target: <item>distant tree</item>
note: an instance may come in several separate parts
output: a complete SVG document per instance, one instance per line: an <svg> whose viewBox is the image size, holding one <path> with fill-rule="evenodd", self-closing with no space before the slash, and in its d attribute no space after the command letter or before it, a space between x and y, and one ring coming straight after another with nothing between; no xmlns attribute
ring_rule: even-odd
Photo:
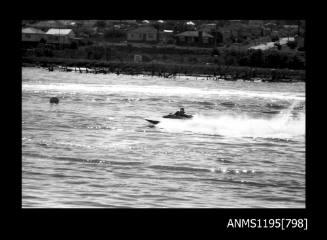
<svg viewBox="0 0 327 240"><path fill-rule="evenodd" d="M258 50L251 51L250 56L250 64L251 66L260 67L264 65L264 58L262 50L258 49Z"/></svg>
<svg viewBox="0 0 327 240"><path fill-rule="evenodd" d="M110 40L116 38L120 38L125 37L125 35L124 31L118 30L108 30L104 32L104 39L106 40Z"/></svg>
<svg viewBox="0 0 327 240"><path fill-rule="evenodd" d="M235 57L238 57L239 53L240 52L235 49L231 49L228 54Z"/></svg>
<svg viewBox="0 0 327 240"><path fill-rule="evenodd" d="M244 45L249 45L250 43L250 41L248 40L246 40L241 43Z"/></svg>
<svg viewBox="0 0 327 240"><path fill-rule="evenodd" d="M102 58L103 58L103 57L105 53L104 49L101 47L96 47L94 48L93 57L94 59L98 60Z"/></svg>
<svg viewBox="0 0 327 240"><path fill-rule="evenodd" d="M93 55L93 52L89 50L87 52L87 59L92 59Z"/></svg>
<svg viewBox="0 0 327 240"><path fill-rule="evenodd" d="M211 55L214 56L219 56L220 54L219 50L216 48L215 47L212 51Z"/></svg>
<svg viewBox="0 0 327 240"><path fill-rule="evenodd" d="M211 36L212 34L216 40L216 43L219 44L223 43L223 35L220 31L216 31L214 30L210 32Z"/></svg>
<svg viewBox="0 0 327 240"><path fill-rule="evenodd" d="M90 27L86 26L83 26L79 27L79 28L76 33L77 35L78 36L86 38L90 37L94 35L94 30Z"/></svg>
<svg viewBox="0 0 327 240"><path fill-rule="evenodd" d="M231 55L225 55L225 59L224 60L226 65L237 65L237 58L235 56Z"/></svg>
<svg viewBox="0 0 327 240"><path fill-rule="evenodd" d="M187 31L187 25L186 25L181 22L177 22L174 27L174 29L173 29L175 33L179 33L182 32Z"/></svg>
<svg viewBox="0 0 327 240"><path fill-rule="evenodd" d="M95 24L94 26L100 29L104 29L106 26L106 22L102 20L98 20Z"/></svg>
<svg viewBox="0 0 327 240"><path fill-rule="evenodd" d="M305 51L305 50L304 46L300 47L296 50L301 51Z"/></svg>
<svg viewBox="0 0 327 240"><path fill-rule="evenodd" d="M281 55L276 51L270 51L270 53L269 51L265 57L266 67L275 68L279 68L280 66L281 61L281 57L280 57Z"/></svg>
<svg viewBox="0 0 327 240"><path fill-rule="evenodd" d="M278 35L271 35L271 41L274 42L279 41L279 39Z"/></svg>
<svg viewBox="0 0 327 240"><path fill-rule="evenodd" d="M294 69L304 69L305 67L304 61L299 58L299 57L295 55L292 59L290 63L290 67Z"/></svg>
<svg viewBox="0 0 327 240"><path fill-rule="evenodd" d="M50 49L44 49L44 56L49 57L53 57L53 55L54 55L52 50Z"/></svg>
<svg viewBox="0 0 327 240"><path fill-rule="evenodd" d="M230 30L230 39L232 43L235 43L236 38L235 37L233 34L232 30Z"/></svg>
<svg viewBox="0 0 327 240"><path fill-rule="evenodd" d="M46 42L47 41L43 38L41 38L40 43L45 44Z"/></svg>
<svg viewBox="0 0 327 240"><path fill-rule="evenodd" d="M160 30L160 24L156 22L151 24L156 30Z"/></svg>
<svg viewBox="0 0 327 240"><path fill-rule="evenodd" d="M295 41L288 41L287 44L288 47L292 49L295 49L297 46L297 42Z"/></svg>
<svg viewBox="0 0 327 240"><path fill-rule="evenodd" d="M148 55L142 55L142 61L147 62L149 62L153 59Z"/></svg>
<svg viewBox="0 0 327 240"><path fill-rule="evenodd" d="M187 58L187 61L193 63L197 63L198 62L198 58L193 56L191 56Z"/></svg>
<svg viewBox="0 0 327 240"><path fill-rule="evenodd" d="M278 42L277 41L274 45L276 46L278 50L281 50L282 48L281 44Z"/></svg>
<svg viewBox="0 0 327 240"><path fill-rule="evenodd" d="M220 27L224 27L227 23L228 25L228 21L226 20L220 20L218 21L217 22L217 26Z"/></svg>
<svg viewBox="0 0 327 240"><path fill-rule="evenodd" d="M239 65L242 66L248 66L250 65L250 61L248 53L247 55L245 55L241 57L240 58L238 62Z"/></svg>
<svg viewBox="0 0 327 240"><path fill-rule="evenodd" d="M78 44L75 42L71 42L70 47L70 49L77 49L78 48Z"/></svg>

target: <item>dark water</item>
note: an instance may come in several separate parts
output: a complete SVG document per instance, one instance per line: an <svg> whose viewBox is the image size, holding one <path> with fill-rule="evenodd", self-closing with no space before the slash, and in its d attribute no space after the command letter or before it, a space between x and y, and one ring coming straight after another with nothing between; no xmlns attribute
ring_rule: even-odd
<svg viewBox="0 0 327 240"><path fill-rule="evenodd" d="M211 207L218 208L305 207L305 83L291 83L232 82L180 77L169 79L145 76L86 74L71 72L48 71L37 68L23 68L22 82L22 207ZM162 119L161 116L175 111L184 106L187 113L195 116L190 120ZM60 97L59 105L51 105L48 98L52 96ZM148 118L162 121L154 127L143 119Z"/></svg>

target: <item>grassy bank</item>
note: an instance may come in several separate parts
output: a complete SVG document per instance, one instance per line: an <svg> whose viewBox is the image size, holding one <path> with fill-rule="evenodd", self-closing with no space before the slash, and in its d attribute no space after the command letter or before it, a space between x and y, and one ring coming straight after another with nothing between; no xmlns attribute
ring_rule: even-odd
<svg viewBox="0 0 327 240"><path fill-rule="evenodd" d="M305 70L274 69L262 68L255 68L251 67L210 64L206 64L196 63L192 64L188 63L177 63L149 62L136 63L129 61L110 61L69 58L41 57L30 57L22 57L22 66L38 66L47 67L53 65L57 65L71 67L85 67L90 69L94 69L94 72L110 73L121 73L133 75L136 74L146 74L167 77L172 77L178 75L178 74L198 76L199 75L230 80L244 79L245 80L252 80L255 78L259 78L265 81L270 81L274 82L281 81L287 82L296 81L305 81Z"/></svg>

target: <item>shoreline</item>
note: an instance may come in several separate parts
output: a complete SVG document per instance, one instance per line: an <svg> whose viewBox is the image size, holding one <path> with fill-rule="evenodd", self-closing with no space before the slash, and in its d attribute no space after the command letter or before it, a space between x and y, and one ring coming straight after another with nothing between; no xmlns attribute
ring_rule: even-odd
<svg viewBox="0 0 327 240"><path fill-rule="evenodd" d="M235 66L195 64L168 63L158 62L141 62L137 63L133 62L113 61L106 61L82 59L61 58L45 57L22 57L22 67L42 67L52 71L55 69L60 69L66 71L77 71L81 73L101 73L106 74L111 73L131 75L139 75L139 74L169 78L175 77L180 75L198 77L205 77L216 80L221 79L229 81L243 80L244 81L254 81L259 79L264 82L305 82L305 70L278 69Z"/></svg>

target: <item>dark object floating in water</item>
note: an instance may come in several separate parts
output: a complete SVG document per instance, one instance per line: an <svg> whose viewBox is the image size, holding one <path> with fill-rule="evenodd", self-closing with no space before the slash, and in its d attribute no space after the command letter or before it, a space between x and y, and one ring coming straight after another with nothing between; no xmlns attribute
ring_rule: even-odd
<svg viewBox="0 0 327 240"><path fill-rule="evenodd" d="M56 97L51 97L50 99L50 103L53 103L58 104L59 103L59 99Z"/></svg>
<svg viewBox="0 0 327 240"><path fill-rule="evenodd" d="M267 105L266 103L266 107L268 107L274 109L284 109L287 107L285 106L272 103L268 103Z"/></svg>
<svg viewBox="0 0 327 240"><path fill-rule="evenodd" d="M147 121L151 123L156 125L157 124L161 121L152 120L148 119L144 119Z"/></svg>
<svg viewBox="0 0 327 240"><path fill-rule="evenodd" d="M219 103L224 106L231 107L235 106L236 104L232 102L221 102L223 103Z"/></svg>
<svg viewBox="0 0 327 240"><path fill-rule="evenodd" d="M273 114L278 114L281 112L276 110L274 111L262 111L262 113Z"/></svg>

